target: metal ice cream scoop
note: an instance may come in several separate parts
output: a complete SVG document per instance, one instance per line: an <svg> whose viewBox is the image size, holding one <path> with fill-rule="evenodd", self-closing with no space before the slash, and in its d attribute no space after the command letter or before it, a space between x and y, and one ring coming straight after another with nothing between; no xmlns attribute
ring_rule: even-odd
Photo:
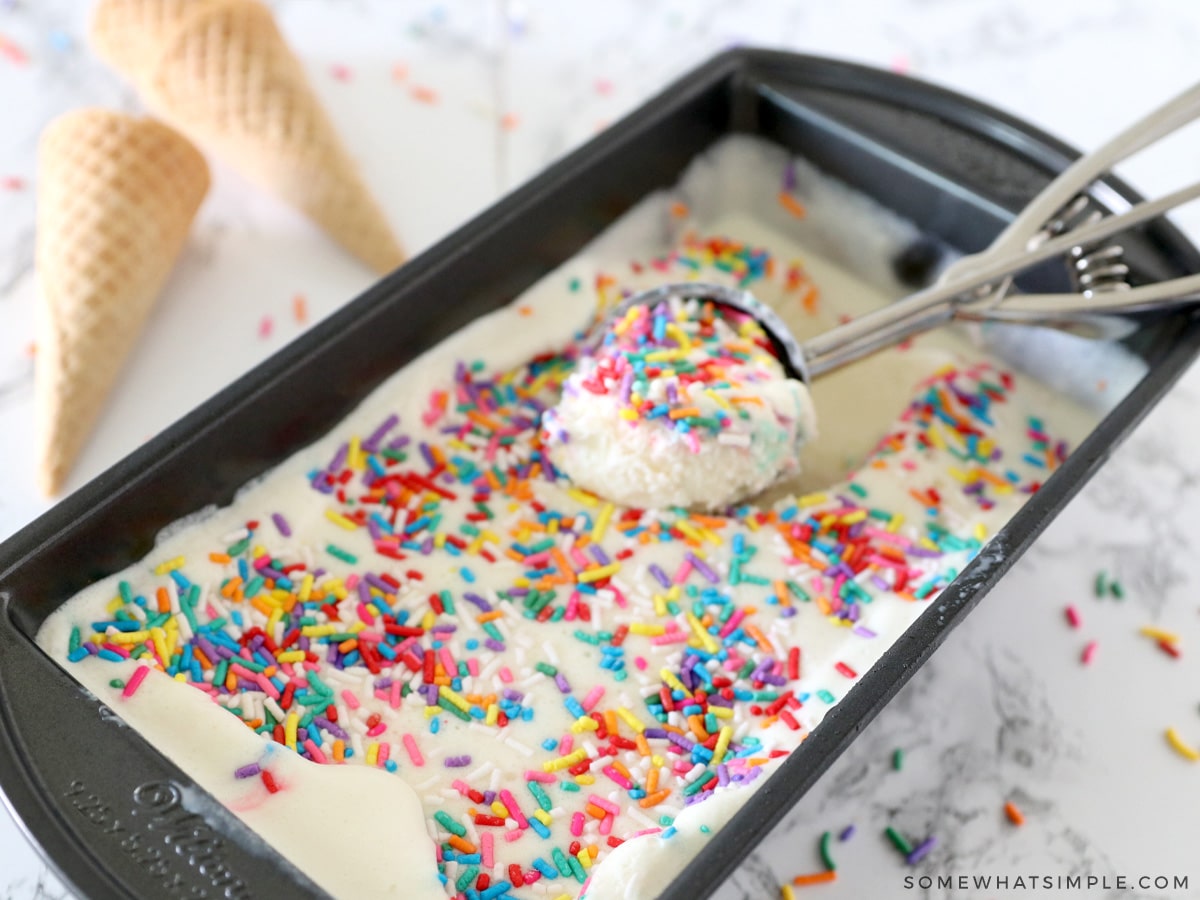
<svg viewBox="0 0 1200 900"><path fill-rule="evenodd" d="M758 320L775 345L781 362L791 376L807 382L831 370L950 321L991 321L1052 327L1090 338L1115 339L1130 333L1135 326L1120 314L1165 310L1200 303L1200 273L1120 290L1091 290L1084 284L1078 292L1009 295L1012 276L1054 256L1079 258L1085 248L1152 219L1200 196L1200 181L1152 201L1142 202L1119 214L1102 215L1058 235L1046 224L1069 215L1063 211L1076 208L1089 187L1116 164L1200 117L1200 83L1166 103L1066 169L1026 206L986 250L955 260L935 284L801 343L778 315L747 291L713 284L672 283L625 298L606 319L609 323L635 305L653 305L672 298L694 298L743 311Z"/></svg>

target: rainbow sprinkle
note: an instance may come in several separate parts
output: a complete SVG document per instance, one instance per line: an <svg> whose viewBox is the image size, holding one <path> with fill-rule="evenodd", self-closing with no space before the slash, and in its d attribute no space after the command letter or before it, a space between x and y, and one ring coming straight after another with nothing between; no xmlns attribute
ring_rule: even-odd
<svg viewBox="0 0 1200 900"><path fill-rule="evenodd" d="M789 498L767 508L740 506L721 516L619 508L561 479L545 454L543 420L583 351L579 341L504 372L463 360L429 396L413 422L387 414L370 431L349 435L301 482L329 539L306 547L294 533L297 516L269 508L211 546L206 558L156 560L141 576L121 581L101 617L75 624L68 658L141 662L123 692L131 697L151 667L204 692L249 728L319 765L365 764L400 774L417 786L434 772L449 781L442 805L427 816L448 892L499 899L545 879L575 894L603 855L635 835L674 835L674 815L720 788L753 782L766 764L796 745L865 668L849 652L825 674L805 672L803 650L774 625L800 614L845 630L848 651L877 637L868 625L871 603L924 603L937 596L987 539L981 528L961 533L945 515L945 497L933 483L934 461L948 454L959 463L961 494L985 510L1002 494L1032 493L1067 454L1035 418L1014 460L988 436L993 412L1013 391L1012 377L983 365L944 369L927 379L901 420L859 470L887 469L905 481L925 514L910 520L878 503L856 477L826 493ZM680 374L701 388L730 378L731 365L766 353L761 328L708 310L687 325L657 309L635 308L606 356L612 374L596 389L620 389L632 414L675 428L723 430L723 417L701 422L679 396L660 403L642 395L641 383L689 341L720 342L714 366ZM650 265L668 277L676 268L717 264L744 284L774 275L800 291L802 282L759 250L716 238L689 241L679 253ZM494 765L478 749L481 734L528 760L521 779L494 783ZM249 760L233 774L281 791L263 760ZM820 844L828 872L797 878L797 886L834 879L828 832ZM603 275L594 288L611 301L617 280ZM914 862L931 849L933 838L903 852ZM572 654L572 667L557 657L550 635ZM580 659L595 675L580 679Z"/></svg>

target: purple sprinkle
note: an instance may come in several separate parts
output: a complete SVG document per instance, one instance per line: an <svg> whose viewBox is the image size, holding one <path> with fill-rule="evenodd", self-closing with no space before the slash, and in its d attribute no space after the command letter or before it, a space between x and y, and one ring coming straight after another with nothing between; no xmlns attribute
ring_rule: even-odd
<svg viewBox="0 0 1200 900"><path fill-rule="evenodd" d="M689 560L694 568L701 573L702 576L711 583L718 584L720 580L716 573L702 560L689 550L684 557Z"/></svg>
<svg viewBox="0 0 1200 900"><path fill-rule="evenodd" d="M419 448L422 455L428 466L432 469L436 467L436 463L430 447L427 442L421 442Z"/></svg>
<svg viewBox="0 0 1200 900"><path fill-rule="evenodd" d="M483 792L484 799L483 803L487 806L491 806L492 802L496 799L497 795L495 791L488 790Z"/></svg>
<svg viewBox="0 0 1200 900"><path fill-rule="evenodd" d="M344 466L348 453L349 443L342 443L335 454L334 458L327 467L327 473L332 476L337 474Z"/></svg>
<svg viewBox="0 0 1200 900"><path fill-rule="evenodd" d="M399 416L395 414L391 414L361 445L364 450L369 453L376 453L379 444L388 432L400 422Z"/></svg>
<svg viewBox="0 0 1200 900"><path fill-rule="evenodd" d="M234 773L235 777L239 779L251 778L257 775L262 771L260 766L255 762L250 764L236 769Z"/></svg>
<svg viewBox="0 0 1200 900"><path fill-rule="evenodd" d="M857 625L851 629L853 633L866 638L873 638L877 636L877 634L865 626L861 625Z"/></svg>
<svg viewBox="0 0 1200 900"><path fill-rule="evenodd" d="M662 739L667 737L669 733L665 729L657 728L646 728L643 733L645 738L649 740L656 739Z"/></svg>
<svg viewBox="0 0 1200 900"><path fill-rule="evenodd" d="M651 574L660 584L663 588L668 589L671 587L671 581L663 570L659 567L657 563L652 563L648 566L648 570Z"/></svg>
<svg viewBox="0 0 1200 900"><path fill-rule="evenodd" d="M593 544L591 547L591 553L600 565L605 566L609 565L611 563L611 559L605 551L597 544Z"/></svg>
<svg viewBox="0 0 1200 900"><path fill-rule="evenodd" d="M460 755L462 756L448 757L444 763L445 767L458 768L465 767L471 763L471 757L468 755Z"/></svg>
<svg viewBox="0 0 1200 900"><path fill-rule="evenodd" d="M312 721L320 728L328 732L338 739L345 740L350 740L348 733L338 725L327 718L323 716L314 716Z"/></svg>
<svg viewBox="0 0 1200 900"><path fill-rule="evenodd" d="M936 842L936 838L932 835L916 846L906 858L906 862L910 865L915 865L925 858L933 848Z"/></svg>
<svg viewBox="0 0 1200 900"><path fill-rule="evenodd" d="M554 677L555 684L556 684L562 693L566 694L571 692L571 688L568 681L562 673L558 672Z"/></svg>
<svg viewBox="0 0 1200 900"><path fill-rule="evenodd" d="M839 841L844 842L850 839L854 834L856 830L856 825L850 824L839 833Z"/></svg>
<svg viewBox="0 0 1200 900"><path fill-rule="evenodd" d="M502 695L505 699L519 703L524 697L523 692L510 688L506 688L502 691Z"/></svg>
<svg viewBox="0 0 1200 900"><path fill-rule="evenodd" d="M292 531L289 524L282 514L278 513L274 513L271 518L277 529L283 537L292 537Z"/></svg>
<svg viewBox="0 0 1200 900"><path fill-rule="evenodd" d="M794 191L797 185L794 162L795 161L789 160L784 167L783 176L782 189L789 193Z"/></svg>
<svg viewBox="0 0 1200 900"><path fill-rule="evenodd" d="M483 612L488 612L492 610L492 606L489 601L477 594L472 592L464 592L463 598L474 605Z"/></svg>
<svg viewBox="0 0 1200 900"><path fill-rule="evenodd" d="M505 650L505 644L489 636L484 643L490 649L497 652L501 652Z"/></svg>
<svg viewBox="0 0 1200 900"><path fill-rule="evenodd" d="M781 615L784 618L790 618L798 614L798 610L792 606L782 608Z"/></svg>

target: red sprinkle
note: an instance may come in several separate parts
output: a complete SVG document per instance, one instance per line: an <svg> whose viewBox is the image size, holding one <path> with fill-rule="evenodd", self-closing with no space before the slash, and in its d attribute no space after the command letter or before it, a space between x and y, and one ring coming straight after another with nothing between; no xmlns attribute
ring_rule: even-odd
<svg viewBox="0 0 1200 900"><path fill-rule="evenodd" d="M261 772L261 779L268 792L272 794L276 793L281 789L269 771L265 770Z"/></svg>
<svg viewBox="0 0 1200 900"><path fill-rule="evenodd" d="M1173 658L1178 658L1181 656L1181 652L1175 644L1163 639L1159 639L1156 643L1159 648Z"/></svg>
<svg viewBox="0 0 1200 900"><path fill-rule="evenodd" d="M1065 610L1065 615L1072 628L1079 628L1081 624L1081 620L1076 608L1072 605L1068 605Z"/></svg>

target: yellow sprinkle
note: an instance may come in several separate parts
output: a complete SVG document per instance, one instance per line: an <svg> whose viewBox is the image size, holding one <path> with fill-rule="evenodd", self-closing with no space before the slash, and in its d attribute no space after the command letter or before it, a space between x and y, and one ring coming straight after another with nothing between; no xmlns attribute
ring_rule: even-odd
<svg viewBox="0 0 1200 900"><path fill-rule="evenodd" d="M895 513L889 521L886 527L886 531L893 533L898 532L905 520L903 515Z"/></svg>
<svg viewBox="0 0 1200 900"><path fill-rule="evenodd" d="M533 810L532 815L540 821L544 825L548 827L552 825L552 818L548 812L540 808Z"/></svg>
<svg viewBox="0 0 1200 900"><path fill-rule="evenodd" d="M595 783L595 778L593 775L585 773L575 777L575 782L580 785L590 785Z"/></svg>
<svg viewBox="0 0 1200 900"><path fill-rule="evenodd" d="M368 747L366 753L366 765L373 766L377 764L379 746L377 742L372 742Z"/></svg>
<svg viewBox="0 0 1200 900"><path fill-rule="evenodd" d="M101 638L101 642L107 641L118 645L125 644L134 644L143 642L151 637L150 631L145 630L130 632L114 632Z"/></svg>
<svg viewBox="0 0 1200 900"><path fill-rule="evenodd" d="M714 705L710 705L707 711L715 717L718 718L732 718L734 714L732 708Z"/></svg>
<svg viewBox="0 0 1200 900"><path fill-rule="evenodd" d="M350 439L346 461L348 467L355 470L361 471L364 465L364 461L359 437L355 436Z"/></svg>
<svg viewBox="0 0 1200 900"><path fill-rule="evenodd" d="M970 481L970 477L966 472L954 467L948 467L947 472L958 481L964 483Z"/></svg>
<svg viewBox="0 0 1200 900"><path fill-rule="evenodd" d="M630 710L623 706L616 709L617 715L631 728L640 734L644 732L645 726Z"/></svg>
<svg viewBox="0 0 1200 900"><path fill-rule="evenodd" d="M544 762L543 767L544 771L549 772L557 771L568 768L575 765L584 760L587 756L586 750L582 749L578 749L567 755L556 759Z"/></svg>
<svg viewBox="0 0 1200 900"><path fill-rule="evenodd" d="M946 445L945 441L937 428L927 429L926 434L932 444L938 449L945 449Z"/></svg>
<svg viewBox="0 0 1200 900"><path fill-rule="evenodd" d="M277 606L276 608L272 610L267 622L266 629L267 634L274 635L276 626L281 620L283 613L282 609Z"/></svg>
<svg viewBox="0 0 1200 900"><path fill-rule="evenodd" d="M302 626L301 631L302 636L309 637L325 637L339 632L336 625L328 624L323 625L312 625Z"/></svg>
<svg viewBox="0 0 1200 900"><path fill-rule="evenodd" d="M509 815L509 811L505 805L499 800L495 800L491 805L491 809L495 815L506 819Z"/></svg>
<svg viewBox="0 0 1200 900"><path fill-rule="evenodd" d="M797 502L802 507L806 507L815 506L826 502L828 498L826 493L811 493L813 494L804 495L799 498Z"/></svg>
<svg viewBox="0 0 1200 900"><path fill-rule="evenodd" d="M166 644L164 630L158 626L150 630L151 638L157 652L164 664L169 662L171 654Z"/></svg>
<svg viewBox="0 0 1200 900"><path fill-rule="evenodd" d="M441 711L441 707L437 706L424 706L424 715L426 719L435 718Z"/></svg>
<svg viewBox="0 0 1200 900"><path fill-rule="evenodd" d="M617 574L621 568L621 563L613 563L608 565L586 570L577 574L576 578L579 583L590 583Z"/></svg>
<svg viewBox="0 0 1200 900"><path fill-rule="evenodd" d="M722 761L728 749L732 736L732 728L727 725L721 727L715 747L711 763L713 765L719 765ZM718 707L710 707L710 711L717 708Z"/></svg>
<svg viewBox="0 0 1200 900"><path fill-rule="evenodd" d="M711 654L716 654L720 649L719 645L712 636L706 631L704 627L694 614L689 610L686 614L687 621L693 632L696 638L704 649Z"/></svg>
<svg viewBox="0 0 1200 900"><path fill-rule="evenodd" d="M983 541L987 538L987 530L985 525L981 521L975 525L973 532L973 536L976 540Z"/></svg>
<svg viewBox="0 0 1200 900"><path fill-rule="evenodd" d="M663 668L660 672L660 676L672 689L686 692L686 696L691 696L690 691L688 691L681 681L667 668Z"/></svg>
<svg viewBox="0 0 1200 900"><path fill-rule="evenodd" d="M298 596L298 600L303 603L309 600L314 582L314 576L310 573L306 573L303 578Z"/></svg>
<svg viewBox="0 0 1200 900"><path fill-rule="evenodd" d="M654 594L653 599L654 607L656 615L661 616L667 615L666 599L660 594Z"/></svg>
<svg viewBox="0 0 1200 900"><path fill-rule="evenodd" d="M1172 747L1181 755L1193 762L1200 761L1200 752L1183 741L1183 740L1173 727L1166 728L1165 736Z"/></svg>
<svg viewBox="0 0 1200 900"><path fill-rule="evenodd" d="M1177 634L1151 626L1144 626L1139 629L1139 633L1145 636L1172 644L1179 643L1180 639Z"/></svg>
<svg viewBox="0 0 1200 900"><path fill-rule="evenodd" d="M470 704L463 697L446 685L439 685L439 695L448 701L463 712L469 712L470 708Z"/></svg>
<svg viewBox="0 0 1200 900"><path fill-rule="evenodd" d="M781 885L781 900L795 900L795 892L790 884L785 883Z"/></svg>
<svg viewBox="0 0 1200 900"><path fill-rule="evenodd" d="M720 406L727 410L732 410L732 407L724 397L711 388L705 388L704 393Z"/></svg>
<svg viewBox="0 0 1200 900"><path fill-rule="evenodd" d="M166 561L161 563L153 570L155 575L165 575L182 567L185 563L185 559L182 555Z"/></svg>
<svg viewBox="0 0 1200 900"><path fill-rule="evenodd" d="M683 520L677 520L674 524L679 531L695 540L699 541L703 539L702 534L691 524Z"/></svg>
<svg viewBox="0 0 1200 900"><path fill-rule="evenodd" d="M589 717L585 716L575 720L570 727L571 732L578 734L587 731L593 731L598 730L599 726L595 720Z"/></svg>
<svg viewBox="0 0 1200 900"><path fill-rule="evenodd" d="M599 501L595 496L585 491L576 488L572 488L567 491L569 496L586 506L595 506Z"/></svg>
<svg viewBox="0 0 1200 900"><path fill-rule="evenodd" d="M653 765L657 767L662 767L665 763L665 759L661 756L656 754L651 757L651 761Z"/></svg>
<svg viewBox="0 0 1200 900"><path fill-rule="evenodd" d="M496 724L498 720L499 708L497 704L493 703L488 706L485 717L485 724L491 726Z"/></svg>
<svg viewBox="0 0 1200 900"><path fill-rule="evenodd" d="M665 634L666 630L664 625L635 622L629 624L629 631L633 634L645 636L659 636Z"/></svg>
<svg viewBox="0 0 1200 900"><path fill-rule="evenodd" d="M295 750L297 737L298 725L300 717L297 713L293 712L288 714L285 720L285 742L288 747Z"/></svg>
<svg viewBox="0 0 1200 900"><path fill-rule="evenodd" d="M106 610L110 615L115 613L118 610L125 605L123 598L118 595L111 600L106 606Z"/></svg>
<svg viewBox="0 0 1200 900"><path fill-rule="evenodd" d="M592 540L598 542L602 540L606 532L615 509L614 504L607 502L598 515L591 534Z"/></svg>
<svg viewBox="0 0 1200 900"><path fill-rule="evenodd" d="M358 529L359 523L354 521L353 518L348 518L340 513L330 509L325 509L325 516L330 522L334 523L338 527L346 529L348 533Z"/></svg>
<svg viewBox="0 0 1200 900"><path fill-rule="evenodd" d="M618 415L623 419L631 421L639 419L639 415L636 409L628 407L623 407L618 411Z"/></svg>
<svg viewBox="0 0 1200 900"><path fill-rule="evenodd" d="M286 663L303 662L307 656L303 650L295 650L293 651L287 651L276 654L277 661L281 663Z"/></svg>
<svg viewBox="0 0 1200 900"><path fill-rule="evenodd" d="M846 525L852 525L866 520L869 511L865 509L859 509L857 511L843 515L840 520L841 524Z"/></svg>
<svg viewBox="0 0 1200 900"><path fill-rule="evenodd" d="M433 625L436 624L436 616L432 610L428 610L422 618L422 628L427 632L432 631Z"/></svg>
<svg viewBox="0 0 1200 900"><path fill-rule="evenodd" d="M576 855L577 860L578 859L585 870L591 869L592 859L586 848L581 848L579 852Z"/></svg>
<svg viewBox="0 0 1200 900"><path fill-rule="evenodd" d="M434 536L434 546L439 549L443 548L445 544L446 535L440 532Z"/></svg>

